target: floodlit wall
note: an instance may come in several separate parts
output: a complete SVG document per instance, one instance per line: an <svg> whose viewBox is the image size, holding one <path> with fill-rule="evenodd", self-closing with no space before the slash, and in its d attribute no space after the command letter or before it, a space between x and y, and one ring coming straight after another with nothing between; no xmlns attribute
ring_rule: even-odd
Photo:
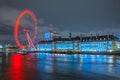
<svg viewBox="0 0 120 80"><path fill-rule="evenodd" d="M83 52L109 52L116 51L120 50L120 42L116 41L108 40L109 41L105 40L107 41L103 40L105 41L87 41L81 42L77 41L75 42L69 41L65 41L61 42L63 41L58 42L44 43L38 44L37 49L41 51L45 51L58 50L71 50Z"/></svg>
<svg viewBox="0 0 120 80"><path fill-rule="evenodd" d="M44 44L39 44L37 48L38 50L43 51L50 51L54 49L54 44L52 43L46 43Z"/></svg>
<svg viewBox="0 0 120 80"><path fill-rule="evenodd" d="M57 43L56 44L56 49L59 50L73 50L73 43L71 42L59 42Z"/></svg>
<svg viewBox="0 0 120 80"><path fill-rule="evenodd" d="M112 50L112 41L93 41L95 42L92 41L90 42L80 42L79 45L80 49L78 49L82 52L106 52L110 50Z"/></svg>
<svg viewBox="0 0 120 80"><path fill-rule="evenodd" d="M120 41L114 41L113 44L113 49L116 51L120 51Z"/></svg>

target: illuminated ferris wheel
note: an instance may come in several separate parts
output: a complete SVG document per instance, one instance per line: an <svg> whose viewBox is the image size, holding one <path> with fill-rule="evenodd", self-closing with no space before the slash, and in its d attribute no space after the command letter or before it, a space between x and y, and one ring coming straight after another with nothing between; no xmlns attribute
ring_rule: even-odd
<svg viewBox="0 0 120 80"><path fill-rule="evenodd" d="M17 45L20 49L22 49L30 47L35 47L33 43L36 37L37 31L37 21L36 17L32 11L30 10L24 10L20 12L16 20L14 27L14 38ZM31 38L29 34L31 30L25 28L22 30L26 35L25 35L27 39L27 44L22 45L24 44L22 44L20 39L18 38L19 36L20 28L18 27L21 27L20 24L21 19L26 15L29 15L31 18L34 25L33 24L33 29L35 29L31 31L35 31L33 32L33 36Z"/></svg>

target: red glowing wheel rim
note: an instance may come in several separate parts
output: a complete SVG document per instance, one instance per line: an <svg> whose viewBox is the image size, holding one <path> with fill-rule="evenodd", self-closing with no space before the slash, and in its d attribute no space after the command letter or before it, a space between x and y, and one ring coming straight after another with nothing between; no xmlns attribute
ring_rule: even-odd
<svg viewBox="0 0 120 80"><path fill-rule="evenodd" d="M37 32L37 21L36 17L32 11L30 10L22 10L24 11L20 12L16 20L14 27L14 38L16 43L18 47L22 49L22 48L26 48L28 45L29 44L23 45L21 44L18 38L19 35L18 34L20 21L23 16L27 14L30 16L31 16L32 20L34 24L34 33L32 38L31 38L33 42L35 40Z"/></svg>

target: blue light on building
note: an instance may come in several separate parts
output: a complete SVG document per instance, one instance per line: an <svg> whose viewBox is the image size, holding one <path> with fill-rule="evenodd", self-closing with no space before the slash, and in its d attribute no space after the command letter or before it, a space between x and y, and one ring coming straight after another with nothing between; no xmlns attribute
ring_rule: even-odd
<svg viewBox="0 0 120 80"><path fill-rule="evenodd" d="M44 38L46 40L50 40L51 38L51 36L50 31L48 31L43 34L45 35Z"/></svg>
<svg viewBox="0 0 120 80"><path fill-rule="evenodd" d="M105 52L112 49L112 42L110 41L97 41L95 42L81 42L79 43L80 51L83 52Z"/></svg>
<svg viewBox="0 0 120 80"><path fill-rule="evenodd" d="M59 38L55 40L50 40L50 33L49 31L45 33L45 39L47 40L46 42L42 42L39 44L38 45L38 50L43 51L52 51L50 50L54 51L58 51L59 53L59 50L64 52L65 51L79 52L77 51L82 52L88 52L86 53L91 52L96 52L94 53L99 52L97 53L102 52L109 52L120 51L120 42L117 38L112 35L107 36L109 35L98 36L96 37L97 36L92 36L92 38L90 37L84 37L80 38L80 37L71 38L71 40L68 38Z"/></svg>
<svg viewBox="0 0 120 80"><path fill-rule="evenodd" d="M57 49L60 50L72 50L73 48L73 44L71 43L57 43L56 46Z"/></svg>
<svg viewBox="0 0 120 80"><path fill-rule="evenodd" d="M54 46L55 45L48 43L50 44L42 44L38 45L38 50L45 51L49 51L53 50Z"/></svg>

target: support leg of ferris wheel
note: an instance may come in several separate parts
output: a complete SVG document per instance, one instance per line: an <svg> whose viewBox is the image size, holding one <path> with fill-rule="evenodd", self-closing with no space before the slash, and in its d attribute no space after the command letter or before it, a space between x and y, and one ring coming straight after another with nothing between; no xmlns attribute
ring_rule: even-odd
<svg viewBox="0 0 120 80"><path fill-rule="evenodd" d="M25 29L24 28L24 33L25 31L26 35L28 42L28 49L31 48L33 49L31 50L36 50L36 48L33 43L33 42L30 37L29 32L29 30Z"/></svg>

